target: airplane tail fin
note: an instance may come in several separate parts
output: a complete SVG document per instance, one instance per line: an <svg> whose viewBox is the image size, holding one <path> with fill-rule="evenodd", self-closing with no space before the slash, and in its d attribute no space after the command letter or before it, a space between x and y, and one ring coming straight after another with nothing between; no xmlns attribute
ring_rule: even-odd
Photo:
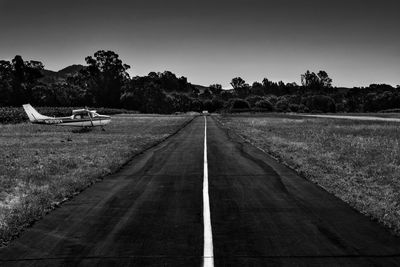
<svg viewBox="0 0 400 267"><path fill-rule="evenodd" d="M39 113L29 104L24 104L23 107L31 122L37 122L39 120L48 119L52 117L45 116Z"/></svg>

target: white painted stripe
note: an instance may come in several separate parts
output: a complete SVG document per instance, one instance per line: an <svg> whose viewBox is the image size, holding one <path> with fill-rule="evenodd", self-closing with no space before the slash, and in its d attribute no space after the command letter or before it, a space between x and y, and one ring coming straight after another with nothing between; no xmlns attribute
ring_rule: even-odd
<svg viewBox="0 0 400 267"><path fill-rule="evenodd" d="M204 116L205 120L204 141L204 166L203 189L203 214L204 236L204 244L203 267L214 267L213 248L212 231L210 213L209 197L208 186L208 173L207 150L207 121L206 116Z"/></svg>

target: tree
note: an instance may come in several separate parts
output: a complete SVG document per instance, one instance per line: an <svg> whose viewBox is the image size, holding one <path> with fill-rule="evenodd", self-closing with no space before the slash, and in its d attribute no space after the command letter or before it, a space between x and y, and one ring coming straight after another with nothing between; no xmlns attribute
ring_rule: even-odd
<svg viewBox="0 0 400 267"><path fill-rule="evenodd" d="M240 88L244 86L245 86L246 82L240 77L236 77L232 79L231 83L230 83L233 88L235 89Z"/></svg>
<svg viewBox="0 0 400 267"><path fill-rule="evenodd" d="M198 96L202 99L212 99L212 95L209 89L206 89Z"/></svg>
<svg viewBox="0 0 400 267"><path fill-rule="evenodd" d="M250 106L248 102L242 99L231 99L229 105L231 110L246 110L250 109Z"/></svg>
<svg viewBox="0 0 400 267"><path fill-rule="evenodd" d="M317 75L313 72L310 72L308 69L306 73L301 75L301 82L303 86L312 89L314 89L319 87L319 79Z"/></svg>
<svg viewBox="0 0 400 267"><path fill-rule="evenodd" d="M7 106L12 104L12 66L10 62L8 61L0 60L0 106Z"/></svg>
<svg viewBox="0 0 400 267"><path fill-rule="evenodd" d="M307 70L307 72L306 73L301 75L301 82L303 86L308 88L311 89L318 89L331 88L332 86L332 79L328 76L327 72L321 70L316 74Z"/></svg>
<svg viewBox="0 0 400 267"><path fill-rule="evenodd" d="M220 95L220 94L222 91L222 85L220 84L213 84L209 86L209 90L211 91L213 95Z"/></svg>
<svg viewBox="0 0 400 267"><path fill-rule="evenodd" d="M7 105L18 106L25 103L32 102L33 98L32 89L39 84L39 80L42 76L41 71L43 68L43 64L38 61L24 61L21 56L17 55L11 62L2 60L0 63L0 105Z"/></svg>
<svg viewBox="0 0 400 267"><path fill-rule="evenodd" d="M327 72L320 70L317 75L319 79L320 85L324 88L328 88L332 87L332 79L328 76Z"/></svg>
<svg viewBox="0 0 400 267"><path fill-rule="evenodd" d="M336 104L334 100L330 97L323 95L315 95L307 97L306 98L302 100L303 104L312 112L335 112L336 110Z"/></svg>
<svg viewBox="0 0 400 267"><path fill-rule="evenodd" d="M129 75L126 71L131 67L125 64L119 59L119 55L112 51L99 50L94 55L94 57L90 56L85 58L88 67L82 69L80 73L84 78L85 84L94 97L95 105L107 107L120 107L120 99L123 87L129 79Z"/></svg>
<svg viewBox="0 0 400 267"><path fill-rule="evenodd" d="M178 79L175 74L169 71L165 71L160 75L160 79L161 87L162 89L168 92L177 91L179 91L179 83Z"/></svg>
<svg viewBox="0 0 400 267"><path fill-rule="evenodd" d="M250 91L250 86L240 77L235 77L237 78L233 78L230 84L231 84L237 97L242 98L244 98L248 96Z"/></svg>
<svg viewBox="0 0 400 267"><path fill-rule="evenodd" d="M262 111L273 111L274 109L273 105L266 99L262 99L260 100L255 103L255 107Z"/></svg>
<svg viewBox="0 0 400 267"><path fill-rule="evenodd" d="M252 107L254 107L256 103L257 102L264 99L263 98L263 97L256 95L254 96L250 96L245 99L250 105Z"/></svg>
<svg viewBox="0 0 400 267"><path fill-rule="evenodd" d="M258 82L254 82L251 87L250 92L252 94L260 96L264 95L264 89L262 84Z"/></svg>

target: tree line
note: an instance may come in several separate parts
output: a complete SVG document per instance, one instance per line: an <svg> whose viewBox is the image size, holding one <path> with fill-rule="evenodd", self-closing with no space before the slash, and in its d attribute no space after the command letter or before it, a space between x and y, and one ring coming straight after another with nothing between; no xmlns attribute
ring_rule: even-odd
<svg viewBox="0 0 400 267"><path fill-rule="evenodd" d="M266 78L259 82L255 82L250 85L240 77L236 77L231 80L232 90L224 90L220 84L213 84L203 89L188 82L186 77L178 77L170 71L158 72L151 72L145 76L130 77L127 71L131 66L124 64L115 52L101 50L85 58L86 64L72 75L60 80L45 79L44 65L38 61L25 61L21 56L17 55L10 61L0 59L0 106L19 106L26 103L41 106L84 106L114 108L122 108L139 111L145 113L167 113L208 110L213 111L229 111L233 112L250 110L256 111L299 112L373 112L400 109L400 88L384 84L372 84L367 87L341 88L332 86L332 80L326 71L320 71L316 73L308 71L301 75L301 86L295 83L273 82Z"/></svg>

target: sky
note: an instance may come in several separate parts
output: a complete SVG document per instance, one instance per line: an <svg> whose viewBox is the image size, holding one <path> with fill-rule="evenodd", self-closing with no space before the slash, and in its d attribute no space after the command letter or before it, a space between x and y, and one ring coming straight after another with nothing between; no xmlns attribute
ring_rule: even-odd
<svg viewBox="0 0 400 267"><path fill-rule="evenodd" d="M295 82L300 84L300 75L308 70L316 72L324 69L333 80L333 86L366 86L372 83L386 83L394 86L400 84L400 1L396 0L258 0L142 0L109 0L0 0L0 59L9 60L19 54L26 60L40 60L49 70L58 70L73 64L85 64L84 58L101 49L115 51L125 63L131 66L130 76L145 75L152 71L170 70L178 76L186 76L191 83L205 85L219 83L228 88L231 78L240 76L250 84L265 78L274 81Z"/></svg>

